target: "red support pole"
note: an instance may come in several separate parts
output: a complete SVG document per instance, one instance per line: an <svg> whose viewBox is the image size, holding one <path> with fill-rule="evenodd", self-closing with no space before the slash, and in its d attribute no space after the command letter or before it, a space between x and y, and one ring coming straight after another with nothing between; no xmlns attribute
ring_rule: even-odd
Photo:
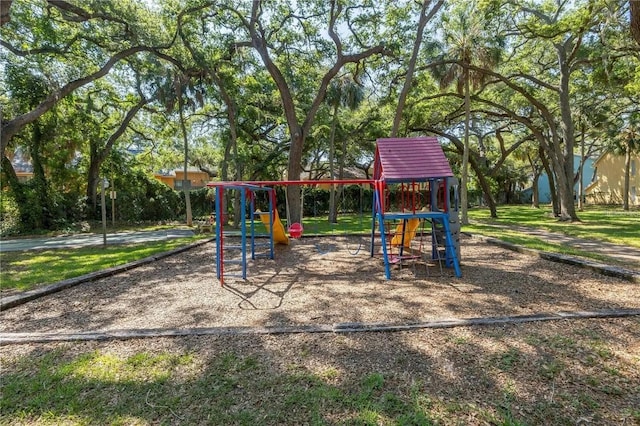
<svg viewBox="0 0 640 426"><path fill-rule="evenodd" d="M220 239L220 251L219 255L220 259L220 286L224 288L224 232L224 228L223 221L224 223L225 212L221 212L222 216L219 221L220 227L219 237ZM220 206L222 206L223 196L224 190L220 191L216 191L218 192Z"/></svg>

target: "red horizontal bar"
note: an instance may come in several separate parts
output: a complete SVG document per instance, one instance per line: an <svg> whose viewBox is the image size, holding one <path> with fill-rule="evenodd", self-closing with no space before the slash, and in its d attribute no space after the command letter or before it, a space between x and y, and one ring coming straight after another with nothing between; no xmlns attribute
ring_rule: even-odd
<svg viewBox="0 0 640 426"><path fill-rule="evenodd" d="M290 185L319 185L334 184L338 185L357 184L372 184L376 181L372 179L355 179L333 180L330 179L326 180L297 180L275 181L216 181L207 183L207 187L213 187L231 185L239 185L246 184L260 186L276 186L281 185L285 186Z"/></svg>

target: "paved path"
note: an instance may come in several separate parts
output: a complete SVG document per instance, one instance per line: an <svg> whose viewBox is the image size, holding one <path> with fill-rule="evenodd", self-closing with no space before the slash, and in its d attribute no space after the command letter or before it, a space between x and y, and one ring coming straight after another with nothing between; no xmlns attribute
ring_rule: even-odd
<svg viewBox="0 0 640 426"><path fill-rule="evenodd" d="M0 252L31 250L36 249L73 248L92 246L98 246L103 244L103 234L74 234L76 235L42 238L31 238L8 240L0 240ZM114 244L137 243L167 240L167 239L189 237L194 235L193 231L186 229L167 229L169 230L125 232L107 234L107 244Z"/></svg>
<svg viewBox="0 0 640 426"><path fill-rule="evenodd" d="M490 224L499 228L508 229L528 235L534 236L551 243L568 246L585 251L599 254L613 258L621 262L629 264L629 268L640 269L640 248L631 247L623 245L594 240L585 239L574 237L559 233L547 231L543 229L520 226L509 226Z"/></svg>

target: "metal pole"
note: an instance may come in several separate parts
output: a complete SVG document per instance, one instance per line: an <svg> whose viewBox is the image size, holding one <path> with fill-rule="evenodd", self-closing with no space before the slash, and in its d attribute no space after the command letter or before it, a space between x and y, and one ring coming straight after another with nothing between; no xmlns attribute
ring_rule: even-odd
<svg viewBox="0 0 640 426"><path fill-rule="evenodd" d="M104 180L100 180L101 192L101 208L102 214L103 236L103 245L106 246L107 244L106 217L106 211L105 190L106 190Z"/></svg>
<svg viewBox="0 0 640 426"><path fill-rule="evenodd" d="M115 229L115 201L116 197L115 186L115 181L114 176L112 171L111 191L112 209L112 225Z"/></svg>

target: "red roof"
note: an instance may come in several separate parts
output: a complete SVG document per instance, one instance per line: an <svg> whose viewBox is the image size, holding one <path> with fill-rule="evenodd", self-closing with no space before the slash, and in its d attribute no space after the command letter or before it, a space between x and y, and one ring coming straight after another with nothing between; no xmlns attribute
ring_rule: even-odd
<svg viewBox="0 0 640 426"><path fill-rule="evenodd" d="M386 138L377 140L376 155L374 166L374 179L383 179L387 181L400 181L423 180L431 178L454 177L450 165L436 137L415 137L413 138Z"/></svg>

